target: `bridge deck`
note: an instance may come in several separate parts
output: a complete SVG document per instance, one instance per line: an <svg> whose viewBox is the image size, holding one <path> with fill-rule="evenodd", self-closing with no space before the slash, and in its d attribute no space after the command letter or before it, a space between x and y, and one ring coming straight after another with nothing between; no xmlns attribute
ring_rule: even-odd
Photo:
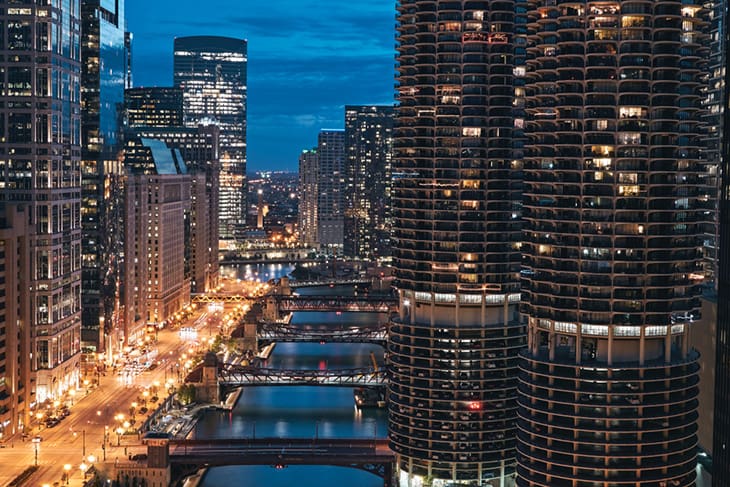
<svg viewBox="0 0 730 487"><path fill-rule="evenodd" d="M386 371L382 369L376 370L369 368L357 368L337 370L295 370L248 367L229 364L225 364L218 374L219 384L225 386L273 386L312 385L350 387L372 387L385 386L387 382Z"/></svg>
<svg viewBox="0 0 730 487"><path fill-rule="evenodd" d="M306 328L276 323L265 323L259 326L258 338L260 341L299 342L357 343L371 343L385 345L387 330L386 326L341 328L337 329L325 328L309 329L310 324Z"/></svg>
<svg viewBox="0 0 730 487"><path fill-rule="evenodd" d="M387 440L381 439L352 438L346 439L318 438L287 439L277 438L264 438L254 439L243 439L197 440L171 440L170 445L170 463L197 463L201 462L214 465L249 464L270 464L280 462L295 464L328 464L377 463L393 461L394 453L389 449Z"/></svg>

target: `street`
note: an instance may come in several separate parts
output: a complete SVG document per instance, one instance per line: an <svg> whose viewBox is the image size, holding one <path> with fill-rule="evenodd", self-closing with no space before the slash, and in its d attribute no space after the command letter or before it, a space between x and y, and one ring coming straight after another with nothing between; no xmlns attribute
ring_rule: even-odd
<svg viewBox="0 0 730 487"><path fill-rule="evenodd" d="M32 422L33 427L25 439L18 435L0 447L0 485L7 485L27 468L37 464L39 469L23 483L32 486L72 485L77 487L83 484L84 470L93 464L127 460L129 455L146 452L146 448L141 444L140 437L134 432L157 405L167 397L166 381L173 381L176 386L179 379L184 378L190 358L197 350L192 349L192 342L182 339L178 330L163 329L158 331L156 345L158 352L153 370L146 370L135 376L116 375L109 366L99 377L99 385L86 391L83 385L71 397L69 405L70 415L51 428ZM198 320L208 310L199 309L180 326L199 328L201 338L216 334L223 321L216 315ZM140 414L140 398L150 410L145 414ZM150 391L157 391L158 401L152 405ZM130 433L120 435L126 421Z"/></svg>

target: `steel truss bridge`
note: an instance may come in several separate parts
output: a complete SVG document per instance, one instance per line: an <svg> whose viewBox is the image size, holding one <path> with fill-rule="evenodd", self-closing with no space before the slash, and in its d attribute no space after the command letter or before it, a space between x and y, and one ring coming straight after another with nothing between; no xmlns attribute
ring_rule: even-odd
<svg viewBox="0 0 730 487"><path fill-rule="evenodd" d="M333 465L361 469L383 478L385 487L395 486L395 455L388 447L388 441L384 439L366 439L362 438L342 439L314 438L263 438L204 440L171 440L169 444L169 461L172 467L180 477L186 473L191 473L204 466L209 467L231 465L270 465L276 468L283 468L289 465Z"/></svg>
<svg viewBox="0 0 730 487"><path fill-rule="evenodd" d="M324 280L300 281L289 281L289 287L293 289L304 287L320 287L324 286L347 285L360 285L362 284L371 285L371 279L326 279Z"/></svg>
<svg viewBox="0 0 730 487"><path fill-rule="evenodd" d="M258 338L260 342L302 342L347 343L371 343L385 347L387 330L386 326L361 328L327 329L308 329L277 323L264 323L258 327Z"/></svg>
<svg viewBox="0 0 730 487"><path fill-rule="evenodd" d="M396 298L381 296L313 296L272 296L277 302L279 310L284 312L305 311L348 311L371 312L386 312L395 311L398 303Z"/></svg>
<svg viewBox="0 0 730 487"><path fill-rule="evenodd" d="M220 302L237 303L247 302L254 299L248 296L236 294L199 294L195 293L191 295L191 301L195 303L216 303Z"/></svg>
<svg viewBox="0 0 730 487"><path fill-rule="evenodd" d="M306 385L346 387L384 387L387 383L386 371L381 369L377 370L370 368L356 368L337 370L297 370L275 369L223 364L218 374L218 382L220 386L233 388L243 386L287 386Z"/></svg>

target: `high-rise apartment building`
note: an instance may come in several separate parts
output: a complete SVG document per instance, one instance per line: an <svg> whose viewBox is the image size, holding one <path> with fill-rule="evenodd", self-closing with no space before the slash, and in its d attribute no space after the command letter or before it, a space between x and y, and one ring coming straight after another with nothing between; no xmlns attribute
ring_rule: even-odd
<svg viewBox="0 0 730 487"><path fill-rule="evenodd" d="M80 43L81 13L79 0L69 0L47 4L24 2L0 2L0 76L2 95L0 110L0 201L24 204L30 228L27 243L30 265L26 278L30 316L25 326L29 327L31 343L28 349L33 377L25 386L32 388L30 405L59 398L63 392L78 383L81 339L81 188Z"/></svg>
<svg viewBox="0 0 730 487"><path fill-rule="evenodd" d="M219 214L220 238L233 239L240 234L245 225L247 213L246 184L246 129L247 97L247 40L213 36L177 37L174 42L174 85L183 91L184 124L195 128L201 123L214 123L220 127L220 207Z"/></svg>
<svg viewBox="0 0 730 487"><path fill-rule="evenodd" d="M651 2L627 0L598 2L530 2L527 52L525 146L523 311L528 321L528 347L521 360L518 435L518 486L695 486L698 356L689 346L688 332L700 304L702 206L699 202L702 134L703 72L708 55L702 2L661 0Z"/></svg>
<svg viewBox="0 0 730 487"><path fill-rule="evenodd" d="M344 256L372 260L390 255L390 239L389 235L392 224L390 212L392 141L394 110L393 106L345 106L345 189Z"/></svg>
<svg viewBox="0 0 730 487"><path fill-rule="evenodd" d="M515 33L518 28L514 1L472 2L401 0L398 6L397 84L399 92L394 142L392 207L393 215L393 259L400 302L399 316L389 323L388 355L391 368L389 391L389 439L398 461L401 485L472 485L489 479L499 486L514 485L518 353L525 345L525 328L519 317L521 162L515 158L514 140L519 139L519 124L513 109L518 78Z"/></svg>
<svg viewBox="0 0 730 487"><path fill-rule="evenodd" d="M298 220L299 242L305 245L314 246L318 243L318 221L317 216L318 194L318 173L317 152L316 148L308 150L304 150L299 157L298 214Z"/></svg>
<svg viewBox="0 0 730 487"><path fill-rule="evenodd" d="M117 265L121 251L122 174L123 170L119 155L121 148L121 125L126 67L124 0L113 2L101 0L81 0L82 37L81 42L82 72L81 84L82 191L82 340L84 347L90 350L102 350L106 348L105 337L117 321L115 311L118 307L116 302L118 273Z"/></svg>
<svg viewBox="0 0 730 487"><path fill-rule="evenodd" d="M718 293L717 306L717 322L714 395L714 433L712 449L712 487L730 487L730 160L728 156L730 149L730 110L727 110L730 94L726 89L720 105L725 107L722 118L723 122L721 150L721 171L722 177L719 195L719 249L718 253L719 269L716 277ZM724 50L723 60L730 48L730 35L725 21L722 26L720 39ZM722 68L724 85L728 86L728 72L724 62ZM727 2L718 0L722 13L727 14Z"/></svg>
<svg viewBox="0 0 730 487"><path fill-rule="evenodd" d="M322 129L318 135L317 156L317 241L321 249L329 254L338 255L342 253L344 238L344 222L345 206L344 193L345 177L344 172L345 150L345 132L340 129Z"/></svg>

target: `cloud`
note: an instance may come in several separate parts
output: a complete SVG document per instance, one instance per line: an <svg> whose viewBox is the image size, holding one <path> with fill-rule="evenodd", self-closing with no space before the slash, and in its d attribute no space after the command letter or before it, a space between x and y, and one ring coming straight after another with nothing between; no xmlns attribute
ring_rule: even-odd
<svg viewBox="0 0 730 487"><path fill-rule="evenodd" d="M128 27L135 35L133 60L135 85L170 85L172 78L172 47L174 36L219 35L248 39L248 152L249 168L275 161L295 167L300 150L316 145L316 136L321 127L343 127L344 104L392 104L393 98L395 6L393 0L362 0L351 2L336 0L209 0L202 9L198 0L126 0Z"/></svg>

